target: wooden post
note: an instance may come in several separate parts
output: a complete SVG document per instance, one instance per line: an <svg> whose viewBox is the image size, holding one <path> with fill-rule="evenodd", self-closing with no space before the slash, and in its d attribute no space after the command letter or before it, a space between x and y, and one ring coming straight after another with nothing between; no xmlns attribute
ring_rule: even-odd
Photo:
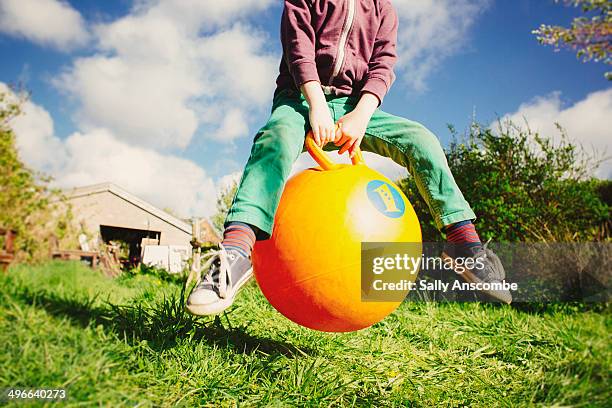
<svg viewBox="0 0 612 408"><path fill-rule="evenodd" d="M14 232L10 229L6 231L6 235L5 240L6 238L5 245L5 249L7 253L12 254L14 253Z"/></svg>
<svg viewBox="0 0 612 408"><path fill-rule="evenodd" d="M201 269L201 240L200 242L201 234L201 223L200 218L194 218L192 221L192 238L191 242L192 246L192 272L194 275L199 277Z"/></svg>
<svg viewBox="0 0 612 408"><path fill-rule="evenodd" d="M8 229L0 228L0 235L4 235L4 245L2 249L0 246L0 269L6 273L9 265L13 262L14 258L14 241L15 231Z"/></svg>
<svg viewBox="0 0 612 408"><path fill-rule="evenodd" d="M192 221L192 238L199 242L201 237L201 222L199 218L194 218Z"/></svg>

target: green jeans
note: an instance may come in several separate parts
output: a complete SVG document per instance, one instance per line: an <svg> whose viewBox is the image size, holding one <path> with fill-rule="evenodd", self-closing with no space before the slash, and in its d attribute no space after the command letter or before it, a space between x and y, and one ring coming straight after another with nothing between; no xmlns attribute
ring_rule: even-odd
<svg viewBox="0 0 612 408"><path fill-rule="evenodd" d="M272 232L274 216L286 181L297 158L304 150L305 135L309 128L309 107L302 94L291 90L283 90L275 95L269 120L256 134L249 158L240 181L237 192L227 216L225 223L237 221L253 225L259 228L257 239L267 239ZM474 219L475 215L456 184L447 162L445 155L437 137L422 125L377 109L371 118L360 146L362 150L388 157L408 170L415 180L420 193L426 202L439 229L462 220ZM353 109L358 101L358 97L340 97L328 96L327 100L334 122Z"/></svg>

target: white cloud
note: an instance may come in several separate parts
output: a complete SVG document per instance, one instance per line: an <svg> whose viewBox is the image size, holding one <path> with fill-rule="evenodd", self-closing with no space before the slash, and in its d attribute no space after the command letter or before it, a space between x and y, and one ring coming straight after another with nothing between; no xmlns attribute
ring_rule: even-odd
<svg viewBox="0 0 612 408"><path fill-rule="evenodd" d="M560 136L555 124L557 123L566 130L569 137L583 146L587 152L594 152L598 154L604 154L609 158L612 154L612 88L591 93L583 99L569 106L564 106L561 96L561 92L554 92L546 96L540 96L527 103L521 104L516 112L507 114L503 117L502 121L509 119L518 124L525 124L525 119L531 129L538 132L544 136L554 138ZM607 160L600 167L597 173L598 177L612 178L612 160Z"/></svg>
<svg viewBox="0 0 612 408"><path fill-rule="evenodd" d="M77 122L80 128L89 129L104 127L111 129L125 140L133 143L158 147L176 146L185 147L189 142L197 127L196 113L186 103L196 90L189 87L197 85L197 79L191 77L179 68L163 64L149 64L117 57L100 56L76 59L70 72L63 75L61 82L63 88L79 99Z"/></svg>
<svg viewBox="0 0 612 408"><path fill-rule="evenodd" d="M242 172L233 172L233 173L222 176L217 182L217 190L219 191L223 191L227 189L233 185L235 183L239 183L240 179L242 175Z"/></svg>
<svg viewBox="0 0 612 408"><path fill-rule="evenodd" d="M65 50L84 45L88 40L89 36L82 17L78 11L74 9L65 1L51 0L0 0L0 31L11 35L23 37L36 43L52 46L59 49Z"/></svg>
<svg viewBox="0 0 612 408"><path fill-rule="evenodd" d="M191 0L146 0L139 3L136 10L147 12L153 15L165 16L175 21L180 21L182 25L194 30L201 28L209 29L216 28L229 24L238 19L250 16L254 13L264 10L276 3L275 0L233 0L213 1Z"/></svg>
<svg viewBox="0 0 612 408"><path fill-rule="evenodd" d="M248 126L256 113L269 104L273 89L278 57L266 49L266 35L250 26L236 22L240 17L268 6L272 1L179 2L175 1L141 2L132 13L111 23L97 26L94 31L98 42L98 49L93 55L77 59L55 82L58 87L68 92L77 102L77 124L83 129L107 128L120 138L136 144L158 148L171 147L185 148L199 128L205 136L227 141L248 134ZM201 34L200 30L213 23L223 27L213 33Z"/></svg>
<svg viewBox="0 0 612 408"><path fill-rule="evenodd" d="M408 174L407 169L401 166L390 159L370 152L363 152L364 160L367 166L381 173L390 179L394 181L400 178L406 177ZM291 175L308 168L318 166L317 164L308 153L302 153L298 158L292 169ZM334 162L347 164L351 163L347 153L339 156L335 150L334 152L327 152L331 157Z"/></svg>
<svg viewBox="0 0 612 408"><path fill-rule="evenodd" d="M65 142L67 153L65 165L57 181L64 186L83 186L107 181L111 181L140 197L162 208L169 207L181 216L194 215L202 215L207 216L213 213L215 208L216 189L212 180L199 165L186 159L170 155L164 155L149 149L128 145L118 140L108 130L100 129L85 134L77 133L70 136Z"/></svg>
<svg viewBox="0 0 612 408"><path fill-rule="evenodd" d="M61 164L61 158L64 153L64 148L61 141L54 135L54 127L52 118L46 110L28 100L21 104L21 115L13 119L10 124L17 136L16 141L16 146L23 161L33 168L48 173L54 172ZM12 103L17 103L19 99L4 83L0 82L0 92L8 96L7 102Z"/></svg>
<svg viewBox="0 0 612 408"><path fill-rule="evenodd" d="M445 59L465 49L469 31L482 12L486 10L491 0L394 0L393 4L400 20L398 32L398 52L399 60L397 66L398 76L411 88L417 91L424 91L426 87L426 80L431 73L438 69Z"/></svg>
<svg viewBox="0 0 612 408"><path fill-rule="evenodd" d="M15 131L17 144L21 159L33 169L53 175L55 186L69 188L110 181L161 208L170 207L183 217L196 215L209 216L214 212L217 193L217 186L202 168L192 161L169 154L163 154L147 148L130 145L120 140L107 129L94 129L87 132L76 132L63 141L55 136L53 130L53 120L44 108L30 101L22 105L23 114L12 120L10 124ZM9 93L11 98L16 98L1 81L0 92Z"/></svg>

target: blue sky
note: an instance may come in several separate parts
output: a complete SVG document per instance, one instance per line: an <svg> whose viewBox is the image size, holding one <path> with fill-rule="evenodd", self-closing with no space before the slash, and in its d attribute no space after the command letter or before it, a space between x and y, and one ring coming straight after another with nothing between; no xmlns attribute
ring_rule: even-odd
<svg viewBox="0 0 612 408"><path fill-rule="evenodd" d="M1 83L22 83L32 93L30 115L16 127L25 159L32 167L51 173L61 186L111 180L160 205L174 208L185 215L211 212L214 192L240 171L248 156L252 137L267 118L280 51L278 23L281 11L280 2L269 0L242 0L244 6L223 5L200 2L197 12L176 6L176 1L82 1L31 0L41 18L28 18L27 1L0 0L0 21ZM610 83L604 79L605 65L579 62L571 51L556 52L538 44L531 31L543 23L567 25L580 10L557 5L551 0L442 0L434 1L400 0L393 2L400 16L398 79L384 101L383 110L421 122L435 132L445 146L449 140L448 123L463 131L468 127L473 115L482 123L491 123L498 117L527 118L543 132L552 132L555 120L565 126L572 137L600 151L608 146L612 100ZM375 167L394 175L401 172L388 161L372 159ZM227 57L224 44L249 54L245 59ZM230 80L232 88L224 95L220 83ZM185 49L199 53L194 65ZM104 171L104 162L118 171ZM42 150L55 157L51 160L43 157ZM598 174L609 177L608 167ZM102 80L100 76L109 74L113 80ZM413 33L426 33L418 41ZM232 75L241 77L235 85ZM153 33L150 45L147 30Z"/></svg>

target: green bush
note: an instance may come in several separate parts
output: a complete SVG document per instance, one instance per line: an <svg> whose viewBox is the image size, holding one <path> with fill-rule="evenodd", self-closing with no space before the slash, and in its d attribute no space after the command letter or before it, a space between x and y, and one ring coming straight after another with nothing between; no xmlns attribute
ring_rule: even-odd
<svg viewBox="0 0 612 408"><path fill-rule="evenodd" d="M20 107L25 100L25 96L18 98L14 95L0 92L0 227L16 230L15 250L18 260L40 260L48 256L50 237L55 236L61 244L76 242L76 233L72 224L70 207L63 202L59 191L52 190L48 186L50 179L29 169L20 159L15 142L15 135L10 126L11 120L21 114Z"/></svg>
<svg viewBox="0 0 612 408"><path fill-rule="evenodd" d="M454 139L446 153L449 165L459 186L478 217L475 223L481 239L486 240L490 238L500 242L569 241L607 240L610 236L610 181L597 180L591 176L597 165L595 158L589 156L577 145L571 142L562 130L560 139L556 143L550 138L543 137L527 128L522 128L510 122L499 123L499 130L478 126L472 126L469 134L461 142L452 128ZM412 200L423 227L424 240L438 241L442 236L436 229L428 209L423 200ZM419 194L413 178L409 177L400 181L401 188L412 198Z"/></svg>
<svg viewBox="0 0 612 408"><path fill-rule="evenodd" d="M178 273L171 273L163 267L153 266L140 263L138 266L127 270L122 273L121 278L124 279L129 278L140 275L145 275L154 277L164 282L175 283L180 285L184 284L186 277L186 272Z"/></svg>
<svg viewBox="0 0 612 408"><path fill-rule="evenodd" d="M224 223L237 191L238 186L238 182L234 181L228 186L220 192L217 198L216 206L217 212L211 217L212 225L217 231L222 233L224 230Z"/></svg>

